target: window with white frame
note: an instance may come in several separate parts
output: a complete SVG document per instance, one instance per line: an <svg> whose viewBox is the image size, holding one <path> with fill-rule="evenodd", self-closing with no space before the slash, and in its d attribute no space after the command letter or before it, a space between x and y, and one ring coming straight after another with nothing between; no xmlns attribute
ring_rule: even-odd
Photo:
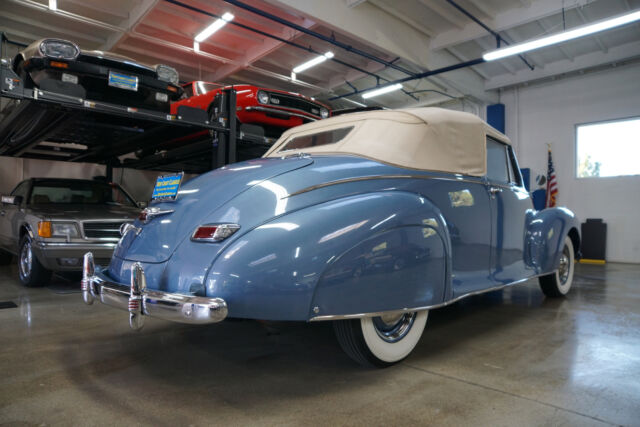
<svg viewBox="0 0 640 427"><path fill-rule="evenodd" d="M576 129L576 151L577 155L576 174L577 178L606 177L640 175L640 117L627 119L578 125Z"/></svg>

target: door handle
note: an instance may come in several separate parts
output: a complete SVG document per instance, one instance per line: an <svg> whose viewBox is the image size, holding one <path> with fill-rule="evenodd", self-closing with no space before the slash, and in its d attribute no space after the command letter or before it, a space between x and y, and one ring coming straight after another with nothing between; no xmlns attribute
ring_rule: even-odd
<svg viewBox="0 0 640 427"><path fill-rule="evenodd" d="M492 195L498 194L496 193L500 193L504 190L502 188L496 187L491 187L490 186L489 191Z"/></svg>

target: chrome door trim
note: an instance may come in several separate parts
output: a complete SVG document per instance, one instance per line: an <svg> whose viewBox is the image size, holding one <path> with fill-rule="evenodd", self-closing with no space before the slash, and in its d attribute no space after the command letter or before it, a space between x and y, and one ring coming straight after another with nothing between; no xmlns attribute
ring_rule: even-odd
<svg viewBox="0 0 640 427"><path fill-rule="evenodd" d="M459 177L452 178L448 177L438 177L422 175L413 175L409 174L407 175L373 175L369 176L348 178L331 181L307 187L290 194L289 194L283 198L291 197L318 189L340 184L364 181L372 180L393 179L420 179L427 180L427 179L458 182L463 182L477 184L486 184L481 176L475 179Z"/></svg>
<svg viewBox="0 0 640 427"><path fill-rule="evenodd" d="M485 289L467 293L442 303L426 306L401 309L377 312L340 315L331 315L315 316L309 319L310 322L317 321L341 320L365 318L370 317L376 317L418 311L423 311L435 309L447 306L468 297L494 291L522 283L526 281L550 274L555 274L558 270L554 270L543 274L539 274L523 279L518 280L504 285L500 285Z"/></svg>

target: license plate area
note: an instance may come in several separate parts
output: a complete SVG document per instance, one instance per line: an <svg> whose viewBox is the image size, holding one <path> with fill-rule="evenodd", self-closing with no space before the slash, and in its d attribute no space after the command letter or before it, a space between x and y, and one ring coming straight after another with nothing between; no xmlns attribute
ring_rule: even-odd
<svg viewBox="0 0 640 427"><path fill-rule="evenodd" d="M131 76L126 74L109 71L108 84L110 86L122 89L133 91L138 91L138 76Z"/></svg>
<svg viewBox="0 0 640 427"><path fill-rule="evenodd" d="M152 195L152 201L161 201L159 200L168 201L175 200L183 177L183 173L165 175L157 177L156 183Z"/></svg>

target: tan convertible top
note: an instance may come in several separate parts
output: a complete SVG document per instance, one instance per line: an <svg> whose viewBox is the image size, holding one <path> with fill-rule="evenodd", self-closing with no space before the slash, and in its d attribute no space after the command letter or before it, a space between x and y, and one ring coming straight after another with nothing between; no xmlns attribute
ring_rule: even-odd
<svg viewBox="0 0 640 427"><path fill-rule="evenodd" d="M278 139L264 157L279 157L285 154L300 152L312 154L351 154L406 168L457 173L475 176L483 176L486 172L486 136L488 135L506 144L510 144L509 139L473 114L438 108L415 108L411 109L383 110L347 114L299 126L288 130ZM354 127L343 139L335 143L291 150L283 149L291 139L311 134L350 127Z"/></svg>

